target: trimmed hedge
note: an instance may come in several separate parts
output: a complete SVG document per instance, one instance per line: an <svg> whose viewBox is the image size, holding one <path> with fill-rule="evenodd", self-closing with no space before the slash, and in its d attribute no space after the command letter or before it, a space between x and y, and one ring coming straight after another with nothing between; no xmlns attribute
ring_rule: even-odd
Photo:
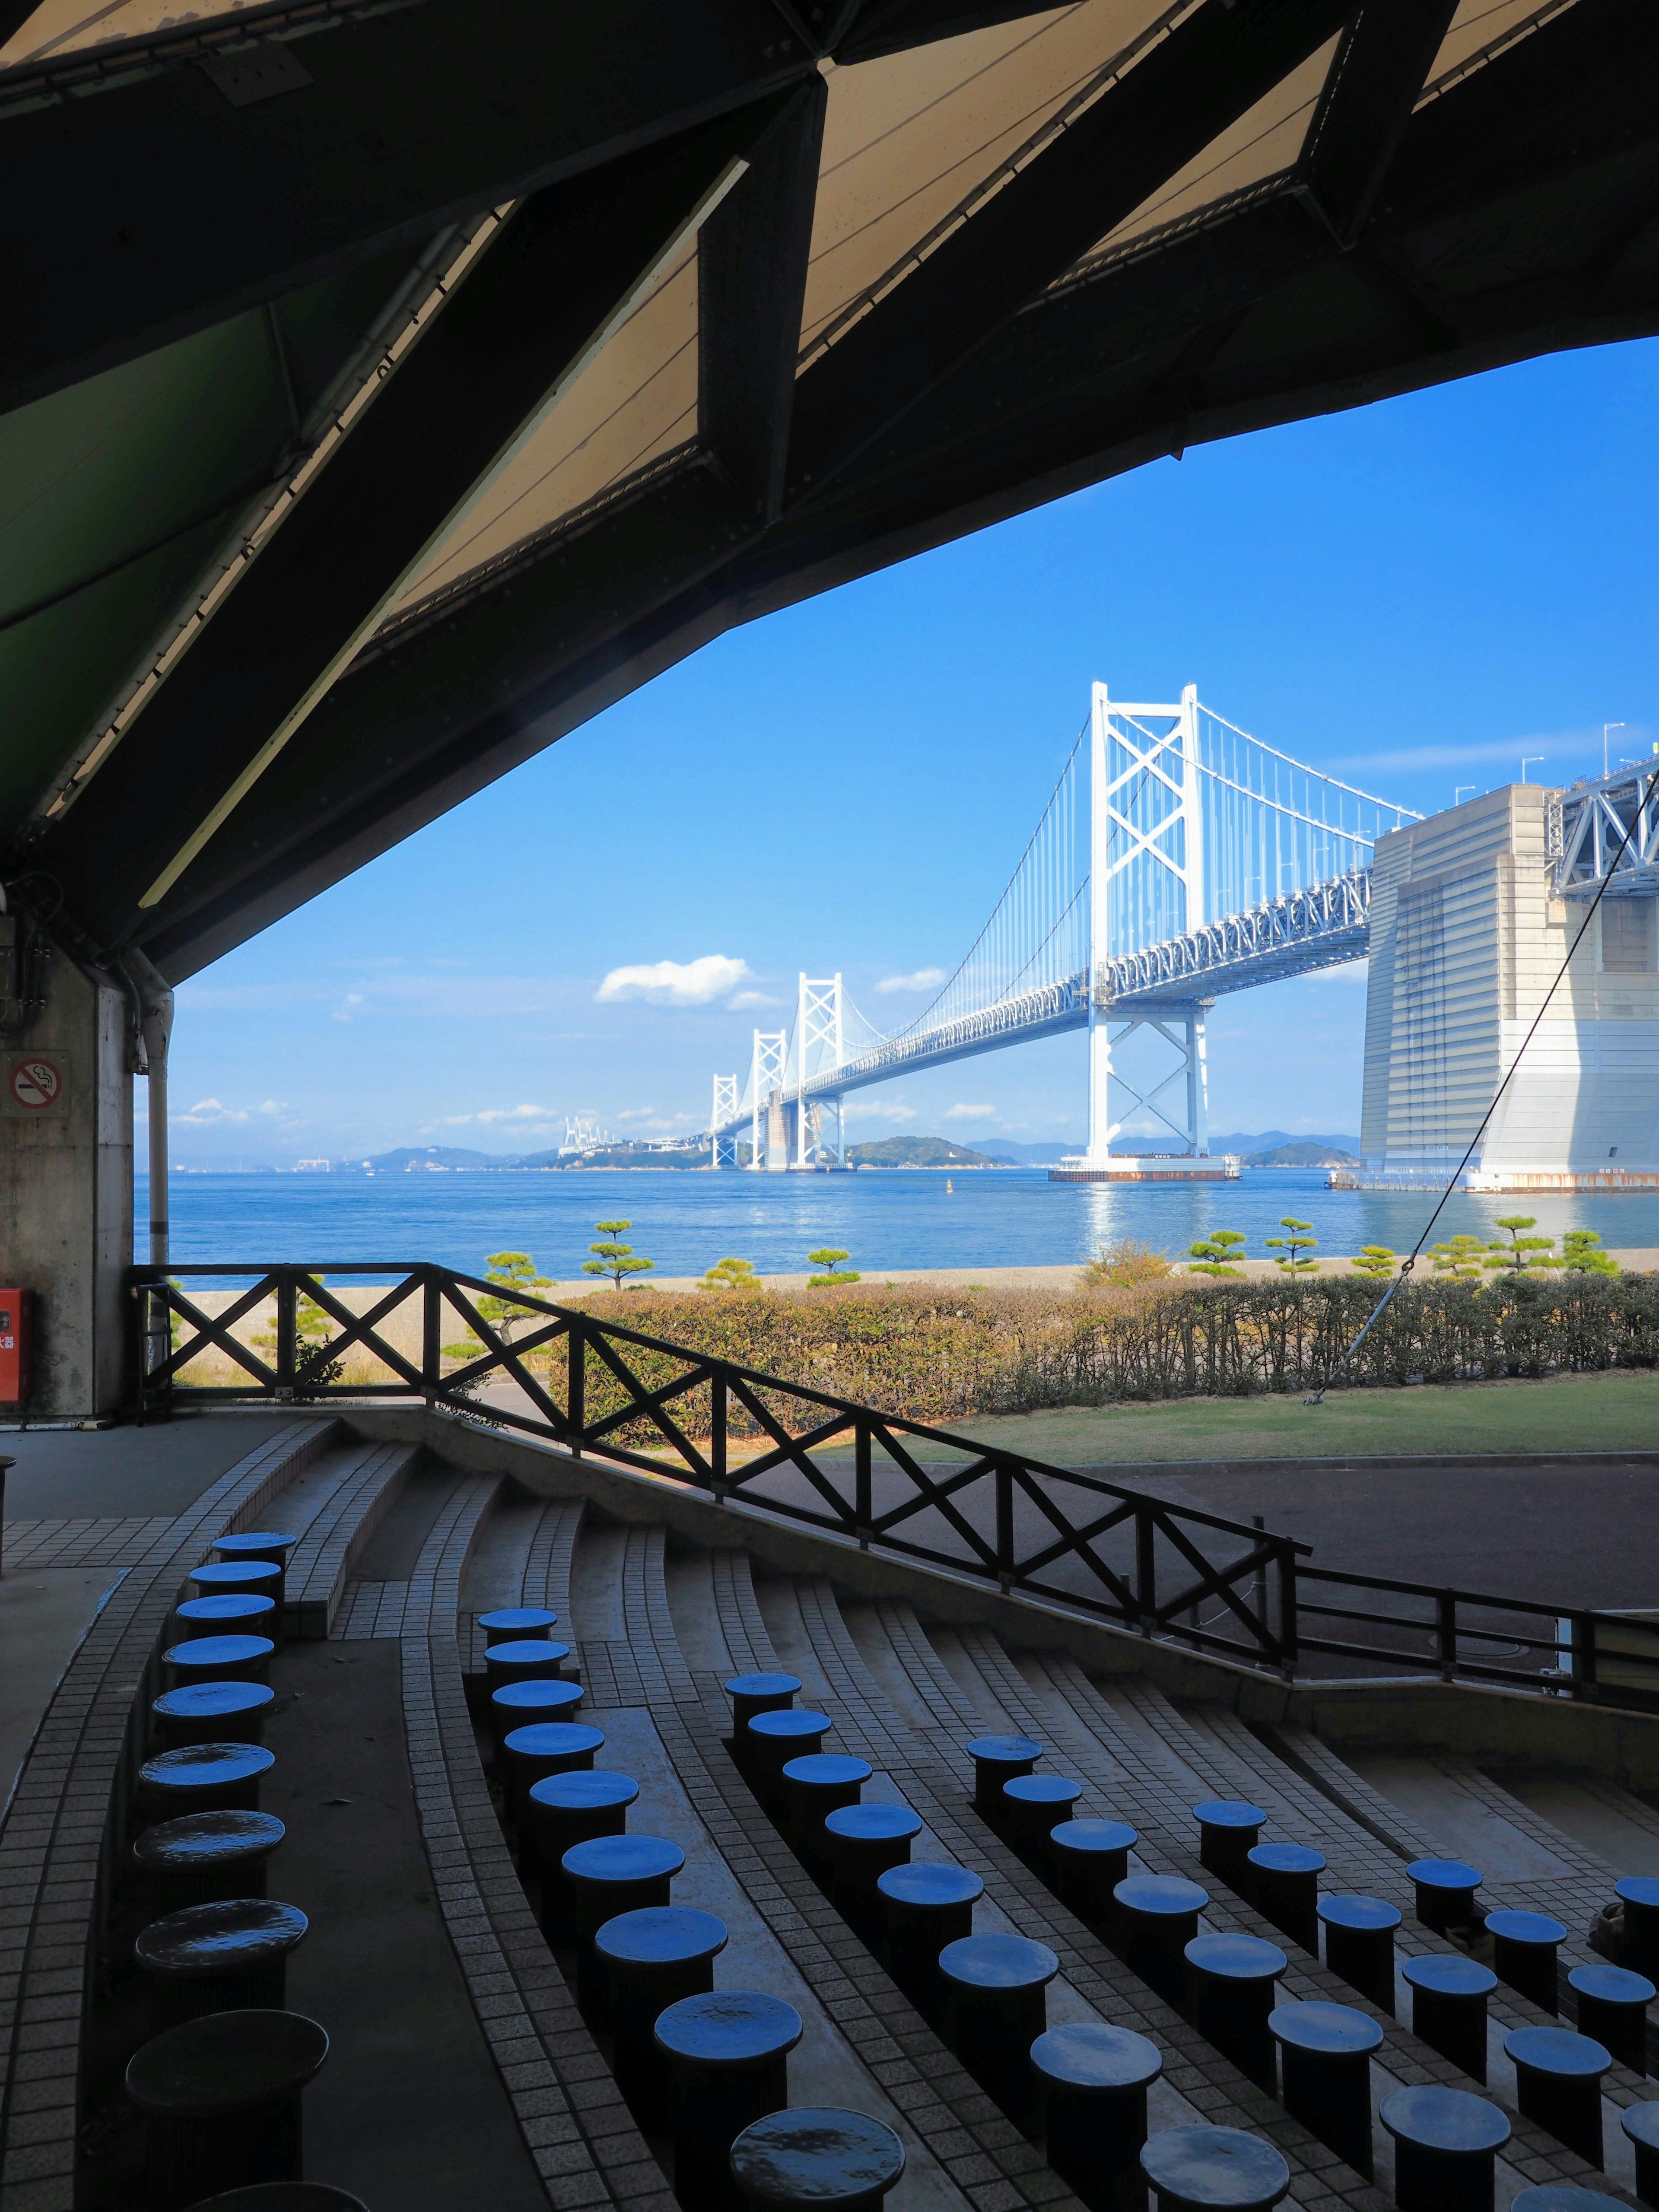
<svg viewBox="0 0 1659 2212"><path fill-rule="evenodd" d="M861 1286L810 1292L717 1293L693 1297L635 1290L580 1302L589 1313L701 1352L924 1423L1069 1406L1303 1391L1323 1382L1376 1303L1377 1286L1351 1276L1320 1279L1188 1283L1133 1292L1051 1293ZM1475 1281L1431 1279L1402 1285L1344 1378L1346 1386L1394 1386L1659 1365L1659 1276L1529 1275ZM624 1403L620 1384L590 1358L587 1389L589 1418ZM629 1363L647 1384L661 1385L675 1370L664 1356L639 1354ZM706 1434L707 1409L692 1400L676 1416Z"/></svg>

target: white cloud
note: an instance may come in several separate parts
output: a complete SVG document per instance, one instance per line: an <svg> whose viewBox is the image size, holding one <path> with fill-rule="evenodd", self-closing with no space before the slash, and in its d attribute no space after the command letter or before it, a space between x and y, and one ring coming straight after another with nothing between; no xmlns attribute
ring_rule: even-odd
<svg viewBox="0 0 1659 2212"><path fill-rule="evenodd" d="M599 1002L613 1002L638 997L652 1004L684 1006L707 1005L732 990L751 973L744 961L718 955L708 955L684 963L665 960L653 963L623 966L608 971L594 997Z"/></svg>
<svg viewBox="0 0 1659 2212"><path fill-rule="evenodd" d="M787 1001L756 990L744 990L737 994L729 1002L730 1008L734 1011L751 1008L783 1006Z"/></svg>
<svg viewBox="0 0 1659 2212"><path fill-rule="evenodd" d="M526 1103L507 1109L493 1109L443 1117L442 1127L458 1127L470 1124L488 1125L503 1122L532 1123L542 1126L550 1126L553 1110L538 1104Z"/></svg>
<svg viewBox="0 0 1659 2212"><path fill-rule="evenodd" d="M989 1103L957 1103L946 1109L943 1118L954 1121L980 1121L994 1119L998 1110Z"/></svg>
<svg viewBox="0 0 1659 2212"><path fill-rule="evenodd" d="M287 1111L286 1103L269 1098L252 1109L228 1106L216 1097L210 1097L196 1103L188 1113L172 1115L171 1120L192 1127L214 1126L227 1123L246 1123L254 1115L276 1116Z"/></svg>
<svg viewBox="0 0 1659 2212"><path fill-rule="evenodd" d="M946 980L946 971L938 967L926 967L908 975L895 975L878 981L874 987L882 994L905 992L917 992L934 988Z"/></svg>
<svg viewBox="0 0 1659 2212"><path fill-rule="evenodd" d="M914 1121L917 1117L917 1110L900 1103L860 1099L848 1099L845 1109L849 1121Z"/></svg>

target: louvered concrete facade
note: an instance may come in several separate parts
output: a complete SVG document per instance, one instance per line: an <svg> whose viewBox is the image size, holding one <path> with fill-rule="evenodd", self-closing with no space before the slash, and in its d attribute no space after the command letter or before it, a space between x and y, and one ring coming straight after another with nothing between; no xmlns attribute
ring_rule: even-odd
<svg viewBox="0 0 1659 2212"><path fill-rule="evenodd" d="M1516 784L1382 838L1375 854L1362 1136L1368 1170L1455 1167L1522 1043L1584 917L1585 905L1555 899L1546 842L1547 789ZM1659 1174L1659 992L1654 901L1607 901L1577 945L1570 970L1487 1131L1471 1171L1486 1188L1563 1188Z"/></svg>

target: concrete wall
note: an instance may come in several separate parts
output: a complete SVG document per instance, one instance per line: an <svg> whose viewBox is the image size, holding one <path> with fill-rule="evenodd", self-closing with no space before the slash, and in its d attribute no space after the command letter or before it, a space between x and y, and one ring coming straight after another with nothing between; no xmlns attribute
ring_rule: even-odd
<svg viewBox="0 0 1659 2212"><path fill-rule="evenodd" d="M1454 1167L1526 1036L1584 918L1585 904L1554 899L1546 847L1546 788L1513 785L1383 837L1376 848L1361 1146L1368 1168ZM1571 966L1488 1130L1474 1168L1497 1178L1528 1172L1659 1171L1659 972L1620 967L1632 933L1604 905L1573 956ZM1643 902L1635 941L1656 947L1650 902Z"/></svg>
<svg viewBox="0 0 1659 2212"><path fill-rule="evenodd" d="M81 1419L115 1411L123 1399L130 1330L125 1273L131 1258L132 1115L128 1002L120 989L88 976L59 951L48 963L47 1005L21 1044L0 1049L0 1281L34 1291L35 1352L29 1419ZM59 1088L49 1105L36 1108L22 1102L40 1091L18 1073L19 1064L39 1060L55 1070Z"/></svg>

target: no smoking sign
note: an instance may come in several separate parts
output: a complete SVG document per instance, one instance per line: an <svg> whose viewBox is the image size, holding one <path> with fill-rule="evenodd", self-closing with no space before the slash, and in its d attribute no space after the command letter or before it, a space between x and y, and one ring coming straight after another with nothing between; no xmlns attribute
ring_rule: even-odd
<svg viewBox="0 0 1659 2212"><path fill-rule="evenodd" d="M67 1109L69 1086L66 1058L60 1053L22 1052L8 1055L4 1064L3 1090L0 1090L0 1108L12 1115L35 1116L60 1115Z"/></svg>

